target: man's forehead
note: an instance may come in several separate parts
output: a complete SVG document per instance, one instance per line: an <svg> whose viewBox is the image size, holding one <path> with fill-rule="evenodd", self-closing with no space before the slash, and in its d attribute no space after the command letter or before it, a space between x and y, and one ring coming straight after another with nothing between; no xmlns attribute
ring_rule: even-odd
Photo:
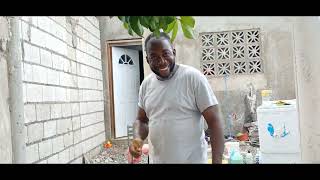
<svg viewBox="0 0 320 180"><path fill-rule="evenodd" d="M155 37L151 39L150 40L148 43L147 49L148 48L160 48L158 47L166 48L170 48L171 50L172 46L169 40L165 38L162 37L158 38Z"/></svg>

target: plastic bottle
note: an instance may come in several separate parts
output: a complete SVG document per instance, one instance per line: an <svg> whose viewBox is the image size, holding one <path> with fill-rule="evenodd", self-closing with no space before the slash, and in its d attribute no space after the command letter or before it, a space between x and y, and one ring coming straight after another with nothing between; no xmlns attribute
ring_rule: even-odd
<svg viewBox="0 0 320 180"><path fill-rule="evenodd" d="M271 99L272 95L272 90L262 90L261 93L262 101L262 105L270 105L271 103L270 102L272 98Z"/></svg>
<svg viewBox="0 0 320 180"><path fill-rule="evenodd" d="M249 150L246 154L245 160L246 164L253 164L253 156L251 152Z"/></svg>
<svg viewBox="0 0 320 180"><path fill-rule="evenodd" d="M243 164L243 158L239 151L238 151L234 149L232 149L230 157L230 164Z"/></svg>

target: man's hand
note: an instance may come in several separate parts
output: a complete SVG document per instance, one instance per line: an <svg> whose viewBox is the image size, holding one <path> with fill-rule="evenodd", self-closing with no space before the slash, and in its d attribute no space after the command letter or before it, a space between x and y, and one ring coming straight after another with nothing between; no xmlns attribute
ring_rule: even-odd
<svg viewBox="0 0 320 180"><path fill-rule="evenodd" d="M135 158L137 158L141 156L142 154L142 152L143 140L139 138L135 138L131 143L130 148L129 146L129 151L131 155Z"/></svg>

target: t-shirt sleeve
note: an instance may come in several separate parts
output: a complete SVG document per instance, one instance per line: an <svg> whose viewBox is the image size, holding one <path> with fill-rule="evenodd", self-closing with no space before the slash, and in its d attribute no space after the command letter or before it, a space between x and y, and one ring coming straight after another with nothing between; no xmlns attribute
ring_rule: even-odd
<svg viewBox="0 0 320 180"><path fill-rule="evenodd" d="M199 72L200 73L195 74L195 96L196 104L198 108L201 113L209 107L214 105L218 104L218 101L207 79L204 75Z"/></svg>
<svg viewBox="0 0 320 180"><path fill-rule="evenodd" d="M139 90L138 105L140 108L145 109L144 106L144 96L145 92L144 91L144 84L143 82L140 86Z"/></svg>

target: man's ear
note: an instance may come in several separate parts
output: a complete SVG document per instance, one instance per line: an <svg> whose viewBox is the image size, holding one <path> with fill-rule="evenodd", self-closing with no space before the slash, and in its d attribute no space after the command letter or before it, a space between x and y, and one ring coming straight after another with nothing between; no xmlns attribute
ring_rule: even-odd
<svg viewBox="0 0 320 180"><path fill-rule="evenodd" d="M149 63L149 59L147 55L146 58L148 65Z"/></svg>

